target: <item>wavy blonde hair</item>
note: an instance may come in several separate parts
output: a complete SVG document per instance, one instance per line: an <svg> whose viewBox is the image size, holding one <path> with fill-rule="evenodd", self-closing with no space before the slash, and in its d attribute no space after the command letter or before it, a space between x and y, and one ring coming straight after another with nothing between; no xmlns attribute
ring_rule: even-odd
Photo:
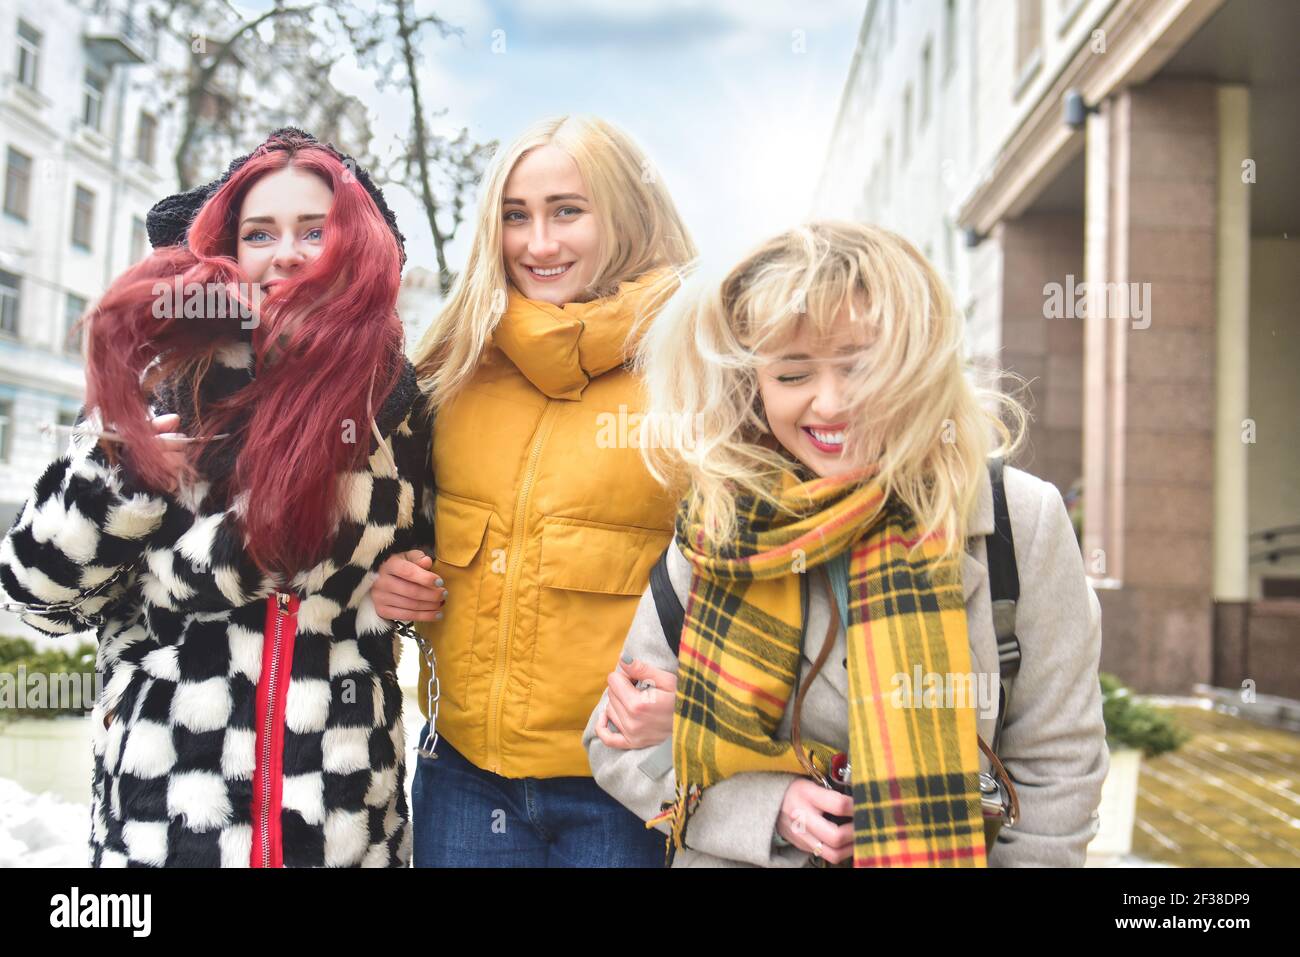
<svg viewBox="0 0 1300 957"><path fill-rule="evenodd" d="M887 493L909 508L923 533L941 536L944 557L953 557L963 545L988 455L1011 455L1023 440L1027 412L1015 398L973 383L964 356L964 322L938 272L911 243L889 230L853 222L825 221L798 226L757 246L719 282L698 272L666 306L639 344L636 363L648 389L647 431L640 443L649 472L668 488L688 486L688 517L699 524L716 548L735 534L734 495L745 491L773 503L783 478L797 478L799 465L774 440L764 417L756 373L775 349L808 328L819 337L829 336L842 314L861 326L869 345L857 354L846 392L845 454L856 463L878 465L876 476Z"/></svg>
<svg viewBox="0 0 1300 957"><path fill-rule="evenodd" d="M443 307L417 346L414 363L424 383L432 411L447 402L466 384L474 372L506 307L508 282L502 255L502 208L506 181L520 159L532 150L545 145L555 146L573 158L588 189L600 230L597 268L587 292L592 299L612 294L620 284L661 268L677 269L695 258L695 247L667 189L638 145L623 131L598 117L566 115L537 122L494 158L484 180L475 233L468 260ZM664 299L677 287L671 271L664 285Z"/></svg>

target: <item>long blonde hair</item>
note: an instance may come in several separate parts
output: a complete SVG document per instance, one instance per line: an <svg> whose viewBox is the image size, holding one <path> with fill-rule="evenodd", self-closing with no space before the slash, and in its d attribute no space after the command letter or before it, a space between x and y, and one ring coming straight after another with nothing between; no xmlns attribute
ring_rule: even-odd
<svg viewBox="0 0 1300 957"><path fill-rule="evenodd" d="M502 256L502 208L506 181L520 159L533 149L552 144L571 156L590 192L594 215L598 217L601 237L596 271L588 292L593 299L612 294L619 284L663 267L679 267L694 259L697 251L668 191L640 148L626 133L606 121L590 116L569 115L539 121L495 156L483 183L475 234L467 262L446 303L417 346L414 363L427 388L431 410L442 406L469 382L506 307L508 280Z"/></svg>
<svg viewBox="0 0 1300 957"><path fill-rule="evenodd" d="M745 491L774 503L782 479L797 476L797 463L779 450L763 416L756 369L769 360L759 354L809 328L820 338L829 335L842 312L864 327L870 344L856 358L846 393L845 455L879 468L875 475L887 493L910 509L923 535L937 533L949 558L962 548L987 455L1013 453L1023 439L1027 413L1017 399L971 382L964 356L963 322L941 277L911 243L886 229L851 222L823 221L796 227L757 246L720 281L699 273L670 301L639 343L636 364L648 389L647 431L639 442L651 475L670 489L689 483L688 513L717 547L735 535L734 495Z"/></svg>

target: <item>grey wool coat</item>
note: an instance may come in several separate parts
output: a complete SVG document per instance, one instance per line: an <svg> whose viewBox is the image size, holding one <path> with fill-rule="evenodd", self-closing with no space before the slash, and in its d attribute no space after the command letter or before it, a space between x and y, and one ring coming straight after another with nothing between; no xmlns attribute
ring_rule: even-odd
<svg viewBox="0 0 1300 957"><path fill-rule="evenodd" d="M1004 477L1021 585L1016 627L1022 658L1018 676L1009 684L1008 705L998 753L1017 789L1021 817L1013 827L1003 827L988 859L991 867L1036 866L1078 867L1084 864L1086 846L1097 831L1101 787L1109 766L1098 674L1101 639L1099 601L1086 579L1079 548L1061 496L1055 487L1023 471L1006 467ZM796 847L777 848L772 842L785 792L794 774L750 771L707 788L686 832L686 847L675 855L674 866L734 866L795 867L807 864L810 856ZM961 568L974 673L990 693L978 697L977 730L986 743L992 743L998 704L997 687L998 664L984 538L994 527L991 481L984 474ZM675 795L670 742L637 750L611 749L595 736L595 723L607 704L607 691L592 714L583 737L596 782L617 800L646 821ZM805 697L803 736L848 749L846 638L841 625L833 651ZM673 673L678 665L661 627L651 591L647 590L636 612L622 653ZM829 601L820 580L812 583L802 671L806 675L822 647L829 624ZM685 608L691 576L690 565L673 542L668 561L669 577ZM777 732L789 740L792 703Z"/></svg>

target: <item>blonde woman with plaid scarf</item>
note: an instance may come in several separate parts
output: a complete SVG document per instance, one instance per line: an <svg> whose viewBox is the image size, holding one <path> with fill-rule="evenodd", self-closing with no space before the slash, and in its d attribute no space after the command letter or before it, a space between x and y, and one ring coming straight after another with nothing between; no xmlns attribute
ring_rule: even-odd
<svg viewBox="0 0 1300 957"><path fill-rule="evenodd" d="M1021 582L1016 624L1022 660L1008 697L997 754L1018 798L1019 818L986 846L980 787L999 710L999 666L984 536L995 529L989 458L1014 453L1023 435L1025 412L1011 399L980 392L964 374L962 320L937 272L910 243L882 228L826 221L793 229L759 246L716 284L697 277L656 320L638 352L650 399L642 451L656 479L685 488L667 561L668 578L687 614L675 656L650 591L641 598L623 656L675 674L675 685L601 697L583 735L596 781L620 802L664 833L672 865L1082 866L1108 766L1099 684L1100 612L1058 489L1014 467L1002 472ZM661 742L641 738L631 750L615 729L674 693L672 732ZM849 794L830 787L847 759Z"/></svg>

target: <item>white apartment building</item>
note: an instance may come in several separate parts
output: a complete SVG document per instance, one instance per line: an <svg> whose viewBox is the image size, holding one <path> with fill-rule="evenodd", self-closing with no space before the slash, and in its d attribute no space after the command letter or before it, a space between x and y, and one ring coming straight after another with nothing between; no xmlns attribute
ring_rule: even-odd
<svg viewBox="0 0 1300 957"><path fill-rule="evenodd" d="M1300 3L1249 0L869 0L815 204L818 216L864 219L895 229L916 243L946 274L967 317L969 350L976 363L1009 370L1029 380L1033 420L1021 465L1066 490L1079 486L1084 564L1103 602L1103 666L1145 690L1185 693L1196 681L1234 687L1249 678L1259 692L1300 698L1300 432L1294 413L1300 406L1300 185L1294 159L1300 146L1300 60L1292 50L1300 31Z"/></svg>
<svg viewBox="0 0 1300 957"><path fill-rule="evenodd" d="M229 36L243 15L220 3L206 10L214 21L174 32L152 26L147 0L7 0L0 12L0 278L0 521L5 529L41 471L67 438L57 427L70 425L80 408L85 384L76 322L116 275L148 253L145 217L154 202L178 189L173 157L180 134L180 109L164 101L159 73L189 68L191 43ZM196 166L203 180L221 173L232 156L263 138L273 125L313 125L284 111L290 78L279 69L260 79L235 55L219 67L203 107L205 117L215 110L234 120L240 143L223 136L207 139ZM363 148L370 137L360 101L334 94L327 101L338 106L321 135L335 138L346 152ZM299 41L292 25L273 22L274 42L267 50L268 61L295 57ZM231 113L242 96L261 103L256 119Z"/></svg>
<svg viewBox="0 0 1300 957"><path fill-rule="evenodd" d="M171 165L172 120L161 114L152 73L170 46L121 5L100 0L12 0L0 15L0 163L3 169L3 205L0 214L0 519L6 525L66 436L50 428L72 423L80 406L84 384L76 322L114 276L148 252L145 217L152 204L175 188ZM170 63L184 64L183 49L171 44Z"/></svg>
<svg viewBox="0 0 1300 957"><path fill-rule="evenodd" d="M61 450L84 397L84 371L76 323L116 276L149 252L145 221L151 205L178 189L174 158L180 133L181 112L163 91L160 73L188 69L195 40L229 36L244 16L224 3L206 8L214 22L174 32L153 27L147 0L6 0L0 7L0 432L0 532L7 529L44 468ZM293 79L277 68L254 73L235 55L218 68L203 106L205 119L215 111L234 121L238 143L228 135L207 139L197 165L202 181L220 174L233 156L280 124L312 127L313 121L286 113L284 89ZM322 137L335 139L345 152L355 152L369 141L367 119L359 101L332 91ZM272 26L274 40L263 58L268 64L294 58L299 47L293 28ZM0 634L27 632L15 616L0 611ZM235 104L251 97L261 105L255 117L234 114Z"/></svg>

